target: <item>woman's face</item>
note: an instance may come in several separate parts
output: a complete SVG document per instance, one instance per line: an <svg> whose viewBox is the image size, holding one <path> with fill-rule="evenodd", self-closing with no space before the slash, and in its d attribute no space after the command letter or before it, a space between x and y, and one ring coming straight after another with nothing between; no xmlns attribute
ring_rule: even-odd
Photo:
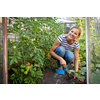
<svg viewBox="0 0 100 100"><path fill-rule="evenodd" d="M77 38L79 38L79 29L75 28L74 28L70 30L68 34L68 38L71 40L73 40Z"/></svg>

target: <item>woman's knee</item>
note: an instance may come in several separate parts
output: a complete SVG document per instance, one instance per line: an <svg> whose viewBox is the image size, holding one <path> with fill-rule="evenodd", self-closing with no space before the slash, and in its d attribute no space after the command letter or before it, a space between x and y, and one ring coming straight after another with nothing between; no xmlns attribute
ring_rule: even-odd
<svg viewBox="0 0 100 100"><path fill-rule="evenodd" d="M64 57L65 53L65 48L62 46L60 46L56 48L55 53L60 56L63 57Z"/></svg>
<svg viewBox="0 0 100 100"><path fill-rule="evenodd" d="M74 54L70 51L66 51L65 55L65 59L67 62L68 63L69 63L74 60Z"/></svg>

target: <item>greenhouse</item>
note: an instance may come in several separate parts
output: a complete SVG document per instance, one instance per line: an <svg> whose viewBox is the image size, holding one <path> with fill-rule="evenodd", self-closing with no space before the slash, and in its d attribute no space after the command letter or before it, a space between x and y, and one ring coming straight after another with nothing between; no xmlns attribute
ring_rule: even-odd
<svg viewBox="0 0 100 100"><path fill-rule="evenodd" d="M100 17L0 17L0 84L100 84L100 65L99 61L100 57L99 49L100 43ZM79 42L80 46L78 61L78 71L74 71L74 61L69 64L68 65L69 72L66 74L62 75L58 75L55 70L57 68L57 64L55 58L54 60L50 54L50 49L60 34L67 34L73 26L78 26L81 30L81 35L79 39L77 41ZM77 73L79 78L75 79L74 78L74 74ZM85 81L82 82L78 79L80 78ZM73 52L75 50L71 49L72 53Z"/></svg>

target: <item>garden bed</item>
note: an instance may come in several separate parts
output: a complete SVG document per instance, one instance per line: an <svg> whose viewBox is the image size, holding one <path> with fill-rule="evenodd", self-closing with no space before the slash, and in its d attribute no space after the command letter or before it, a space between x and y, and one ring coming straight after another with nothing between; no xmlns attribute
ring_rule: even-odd
<svg viewBox="0 0 100 100"><path fill-rule="evenodd" d="M68 79L68 77L66 73L63 75L57 74L55 70L57 68L53 68L55 69L50 70L46 72L46 71L43 72L44 76L43 74L43 79L41 80L42 84L86 84L86 78L85 78L84 82L79 81L78 79L74 79L74 78L73 74L70 74L70 79ZM73 68L69 67L69 70ZM85 77L86 77L86 76L85 75Z"/></svg>

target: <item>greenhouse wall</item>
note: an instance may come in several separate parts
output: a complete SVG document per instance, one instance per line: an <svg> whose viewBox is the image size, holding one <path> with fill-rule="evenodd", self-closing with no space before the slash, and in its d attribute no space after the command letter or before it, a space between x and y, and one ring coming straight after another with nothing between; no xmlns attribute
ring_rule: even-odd
<svg viewBox="0 0 100 100"><path fill-rule="evenodd" d="M100 17L93 17L95 18L90 18L90 44L91 58L91 77L90 75L91 79L91 84L100 84Z"/></svg>

